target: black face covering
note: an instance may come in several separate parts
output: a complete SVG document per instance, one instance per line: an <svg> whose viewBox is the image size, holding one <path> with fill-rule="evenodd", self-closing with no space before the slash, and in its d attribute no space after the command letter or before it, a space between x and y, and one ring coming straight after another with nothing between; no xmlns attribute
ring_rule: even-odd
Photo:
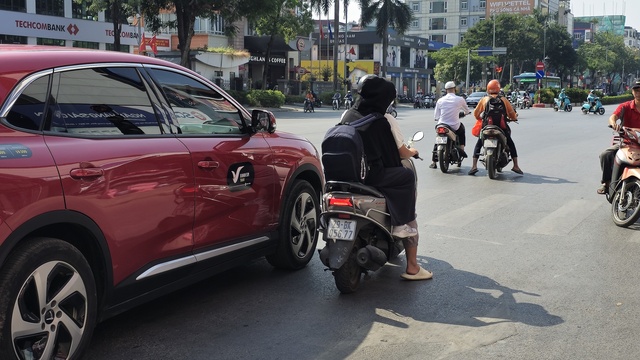
<svg viewBox="0 0 640 360"><path fill-rule="evenodd" d="M384 114L387 108L396 97L396 89L394 84L382 78L376 78L367 79L364 83L360 93L360 97L356 106L358 111L364 116L374 112Z"/></svg>

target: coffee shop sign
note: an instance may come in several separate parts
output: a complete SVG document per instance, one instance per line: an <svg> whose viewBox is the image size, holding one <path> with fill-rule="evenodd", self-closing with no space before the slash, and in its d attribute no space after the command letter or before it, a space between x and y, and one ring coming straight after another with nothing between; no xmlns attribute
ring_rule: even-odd
<svg viewBox="0 0 640 360"><path fill-rule="evenodd" d="M274 64L286 64L286 59L283 57L270 57L269 59L269 63ZM262 56L251 56L250 58L250 62L259 62L264 63L266 57Z"/></svg>

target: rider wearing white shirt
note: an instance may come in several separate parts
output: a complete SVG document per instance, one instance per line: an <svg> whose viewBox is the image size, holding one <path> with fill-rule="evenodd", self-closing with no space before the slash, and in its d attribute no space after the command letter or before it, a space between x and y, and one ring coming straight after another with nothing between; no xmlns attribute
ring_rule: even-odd
<svg viewBox="0 0 640 360"><path fill-rule="evenodd" d="M471 113L466 103L465 99L455 94L456 84L452 81L450 81L445 84L446 95L440 98L436 103L434 113L434 119L440 124L444 124L450 127L456 134L459 140L461 155L466 158L467 156L464 150L466 140L464 123L463 125L460 121L459 113L462 109L465 114ZM435 150L430 167L435 169L437 167L436 162Z"/></svg>

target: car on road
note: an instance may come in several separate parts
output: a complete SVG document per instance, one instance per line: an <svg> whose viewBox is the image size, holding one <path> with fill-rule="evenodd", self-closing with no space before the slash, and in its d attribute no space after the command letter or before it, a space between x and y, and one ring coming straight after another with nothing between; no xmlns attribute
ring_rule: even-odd
<svg viewBox="0 0 640 360"><path fill-rule="evenodd" d="M271 112L257 109L249 112L218 86L197 73L170 62L140 55L72 48L29 45L0 45L0 204L0 359L80 359L97 322L158 297L263 255L272 266L285 269L301 269L312 259L318 239L319 198L324 180L318 150L302 136L276 131L276 120Z"/></svg>
<svg viewBox="0 0 640 360"><path fill-rule="evenodd" d="M465 99L468 106L475 107L478 103L482 97L486 96L488 94L485 92L472 92L474 93L469 94L466 99Z"/></svg>

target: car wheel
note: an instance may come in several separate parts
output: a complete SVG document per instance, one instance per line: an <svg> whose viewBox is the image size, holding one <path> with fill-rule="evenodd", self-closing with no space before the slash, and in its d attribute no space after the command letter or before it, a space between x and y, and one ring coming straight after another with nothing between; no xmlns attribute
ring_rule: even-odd
<svg viewBox="0 0 640 360"><path fill-rule="evenodd" d="M293 185L285 200L285 205L281 217L278 243L276 252L266 257L269 263L274 267L288 269L300 269L307 265L311 259L316 248L318 237L317 225L320 212L318 194L308 182L303 180L297 180Z"/></svg>
<svg viewBox="0 0 640 360"><path fill-rule="evenodd" d="M88 345L96 323L97 299L95 283L90 266L80 251L68 243L57 239L45 238L34 238L17 247L11 254L0 275L0 354L0 359L78 359Z"/></svg>

